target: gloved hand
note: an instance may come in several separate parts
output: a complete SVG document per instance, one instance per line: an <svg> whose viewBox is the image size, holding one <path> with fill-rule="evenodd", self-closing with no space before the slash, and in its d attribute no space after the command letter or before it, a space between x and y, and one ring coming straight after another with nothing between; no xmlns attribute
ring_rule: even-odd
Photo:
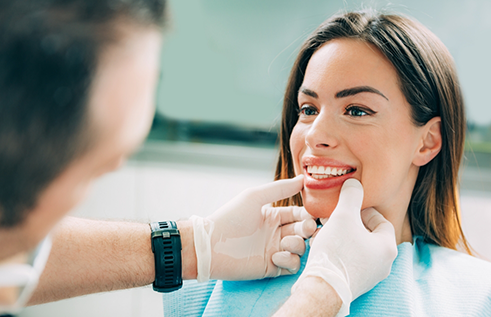
<svg viewBox="0 0 491 317"><path fill-rule="evenodd" d="M236 280L246 280L277 276L297 272L300 266L299 256L303 255L305 248L303 239L311 236L316 229L316 224L312 217L301 207L296 206L276 208L264 205L295 195L303 188L303 175L292 179L278 181L246 190L208 217L202 218L195 216L191 217L193 224L198 273L197 279L201 282L211 279Z"/></svg>
<svg viewBox="0 0 491 317"><path fill-rule="evenodd" d="M363 187L357 179L348 179L342 187L337 206L328 220L318 233L312 243L306 267L292 289L292 293L305 276L316 276L323 279L332 286L342 300L343 304L337 316L345 316L349 314L350 303L358 297L371 289L389 275L392 264L397 255L397 248L395 234L392 224L373 208L365 209L360 213L363 197Z"/></svg>

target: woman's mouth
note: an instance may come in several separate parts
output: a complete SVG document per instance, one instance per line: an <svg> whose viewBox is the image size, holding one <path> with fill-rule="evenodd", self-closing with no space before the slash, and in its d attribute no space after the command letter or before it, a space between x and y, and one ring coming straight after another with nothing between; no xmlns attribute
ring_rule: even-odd
<svg viewBox="0 0 491 317"><path fill-rule="evenodd" d="M351 173L355 171L355 169L349 168L336 167L324 166L317 166L313 165L315 166L306 166L307 172L311 177L318 180L322 179L338 177L347 174Z"/></svg>
<svg viewBox="0 0 491 317"><path fill-rule="evenodd" d="M332 159L312 157L307 157L303 159L304 167L304 173L306 177L304 183L305 189L321 190L325 190L333 188L341 187L346 180L353 177L357 169L353 167L338 161Z"/></svg>

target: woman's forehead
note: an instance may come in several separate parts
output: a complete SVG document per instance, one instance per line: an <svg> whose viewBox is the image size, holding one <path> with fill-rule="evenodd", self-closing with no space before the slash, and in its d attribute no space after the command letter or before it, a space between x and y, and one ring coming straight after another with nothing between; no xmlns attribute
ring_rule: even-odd
<svg viewBox="0 0 491 317"><path fill-rule="evenodd" d="M302 87L320 94L328 92L332 95L338 92L351 87L367 86L372 87L380 91L390 99L388 90L392 90L396 89L399 93L397 72L394 67L386 57L373 45L360 40L346 39L336 39L328 42L319 48L313 55L309 61L302 85Z"/></svg>

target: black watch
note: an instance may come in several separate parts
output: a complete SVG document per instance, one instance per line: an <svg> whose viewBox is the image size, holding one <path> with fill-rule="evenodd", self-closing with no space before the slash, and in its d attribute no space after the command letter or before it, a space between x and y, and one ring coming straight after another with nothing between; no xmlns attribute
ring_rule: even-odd
<svg viewBox="0 0 491 317"><path fill-rule="evenodd" d="M182 286L182 265L181 252L182 248L181 243L180 233L174 221L166 221L162 222L155 222L150 224L151 230L151 240L152 252L154 253L156 278L153 284L153 290L160 292L171 292L180 289Z"/></svg>

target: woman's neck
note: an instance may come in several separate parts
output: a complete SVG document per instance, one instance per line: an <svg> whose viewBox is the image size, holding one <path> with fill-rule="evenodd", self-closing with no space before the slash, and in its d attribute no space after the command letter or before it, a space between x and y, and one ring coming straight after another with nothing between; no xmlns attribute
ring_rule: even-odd
<svg viewBox="0 0 491 317"><path fill-rule="evenodd" d="M382 214L387 220L391 222L395 230L396 240L398 245L404 242L413 242L412 232L409 217L408 210L417 176L419 169L417 168L413 168L408 175L407 180L396 195L391 199L387 199L384 203L379 206L374 206L374 208Z"/></svg>
<svg viewBox="0 0 491 317"><path fill-rule="evenodd" d="M413 239L412 232L409 220L409 216L407 212L406 213L402 227L399 232L400 232L400 234L396 236L397 243L398 245L404 242L413 242Z"/></svg>

